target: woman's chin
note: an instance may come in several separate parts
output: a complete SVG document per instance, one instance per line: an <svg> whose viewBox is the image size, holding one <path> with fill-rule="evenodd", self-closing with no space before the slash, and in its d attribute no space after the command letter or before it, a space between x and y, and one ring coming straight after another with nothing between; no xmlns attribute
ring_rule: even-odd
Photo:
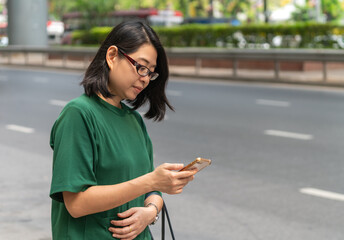
<svg viewBox="0 0 344 240"><path fill-rule="evenodd" d="M137 95L133 96L127 96L126 100L132 101L136 99Z"/></svg>

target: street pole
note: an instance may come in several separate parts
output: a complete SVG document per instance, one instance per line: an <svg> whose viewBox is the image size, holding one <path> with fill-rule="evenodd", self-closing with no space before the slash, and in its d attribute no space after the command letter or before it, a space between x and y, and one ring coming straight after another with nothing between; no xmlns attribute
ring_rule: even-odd
<svg viewBox="0 0 344 240"><path fill-rule="evenodd" d="M322 22L322 15L321 4L321 0L317 0L315 1L316 7L316 21L318 22Z"/></svg>
<svg viewBox="0 0 344 240"><path fill-rule="evenodd" d="M264 9L265 23L268 23L269 22L269 18L268 9L267 0L264 0Z"/></svg>
<svg viewBox="0 0 344 240"><path fill-rule="evenodd" d="M48 11L47 0L7 0L8 18L8 31L9 45L34 46L42 46L44 47L48 45L47 29Z"/></svg>

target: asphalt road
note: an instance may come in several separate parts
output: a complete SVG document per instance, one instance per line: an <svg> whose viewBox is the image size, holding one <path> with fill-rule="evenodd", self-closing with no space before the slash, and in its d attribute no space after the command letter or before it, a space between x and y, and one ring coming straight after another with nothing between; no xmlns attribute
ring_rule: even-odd
<svg viewBox="0 0 344 240"><path fill-rule="evenodd" d="M344 239L344 90L309 87L235 83L216 81L189 81L185 79L170 79L167 95L176 111L168 111L165 122L155 123L147 119L146 124L154 145L156 166L165 162L181 162L185 164L199 156L213 159L213 164L198 174L195 180L187 186L181 195L165 196L177 239L202 240L210 239L261 240L306 240L327 240ZM52 152L49 147L49 136L51 127L65 103L81 94L83 90L78 84L82 77L82 73L45 70L34 70L0 67L0 76L0 239L50 240L50 209L49 188L51 173ZM152 228L154 235L159 236L160 224Z"/></svg>

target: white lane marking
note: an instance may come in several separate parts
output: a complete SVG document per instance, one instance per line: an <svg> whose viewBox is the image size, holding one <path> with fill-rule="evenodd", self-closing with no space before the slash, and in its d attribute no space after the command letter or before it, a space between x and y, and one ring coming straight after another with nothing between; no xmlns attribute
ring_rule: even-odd
<svg viewBox="0 0 344 240"><path fill-rule="evenodd" d="M66 101L59 100L53 99L49 101L49 104L56 106L64 107L68 102Z"/></svg>
<svg viewBox="0 0 344 240"><path fill-rule="evenodd" d="M167 90L166 93L167 95L172 96L181 96L182 94L182 92L180 91L171 90Z"/></svg>
<svg viewBox="0 0 344 240"><path fill-rule="evenodd" d="M285 101L279 101L271 100L261 99L257 99L256 102L256 104L269 106L284 107L289 107L290 105L290 103Z"/></svg>
<svg viewBox="0 0 344 240"><path fill-rule="evenodd" d="M319 189L311 188L303 188L299 190L301 193L310 195L324 198L331 199L331 200L344 201L344 194L337 193L323 190Z"/></svg>
<svg viewBox="0 0 344 240"><path fill-rule="evenodd" d="M39 83L48 83L49 82L48 78L40 77L34 77L34 82Z"/></svg>
<svg viewBox="0 0 344 240"><path fill-rule="evenodd" d="M11 124L10 125L6 125L6 129L19 132L26 133L34 133L34 129L32 128L22 126Z"/></svg>
<svg viewBox="0 0 344 240"><path fill-rule="evenodd" d="M298 133L290 132L275 130L267 130L263 132L267 135L281 137L291 138L295 139L304 140L309 140L313 139L313 136L311 135Z"/></svg>

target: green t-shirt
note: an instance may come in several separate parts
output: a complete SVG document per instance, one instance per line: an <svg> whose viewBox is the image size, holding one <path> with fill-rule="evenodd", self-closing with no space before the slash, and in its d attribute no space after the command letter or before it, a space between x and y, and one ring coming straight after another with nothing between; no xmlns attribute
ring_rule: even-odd
<svg viewBox="0 0 344 240"><path fill-rule="evenodd" d="M53 160L53 171L50 195L52 199L52 211L51 215L53 239L58 240L68 239L73 240L115 239L108 230L111 220L118 219L117 213L126 211L130 208L144 206L144 195L114 209L74 219L67 211L63 201L62 191L76 192L85 191L88 187L96 185L111 185L127 181L153 171L153 162L152 144L141 116L123 103L121 109L110 104L95 95L89 97L84 94L68 103L63 110L53 126L51 133L50 145L54 151ZM151 239L148 227L136 239Z"/></svg>

